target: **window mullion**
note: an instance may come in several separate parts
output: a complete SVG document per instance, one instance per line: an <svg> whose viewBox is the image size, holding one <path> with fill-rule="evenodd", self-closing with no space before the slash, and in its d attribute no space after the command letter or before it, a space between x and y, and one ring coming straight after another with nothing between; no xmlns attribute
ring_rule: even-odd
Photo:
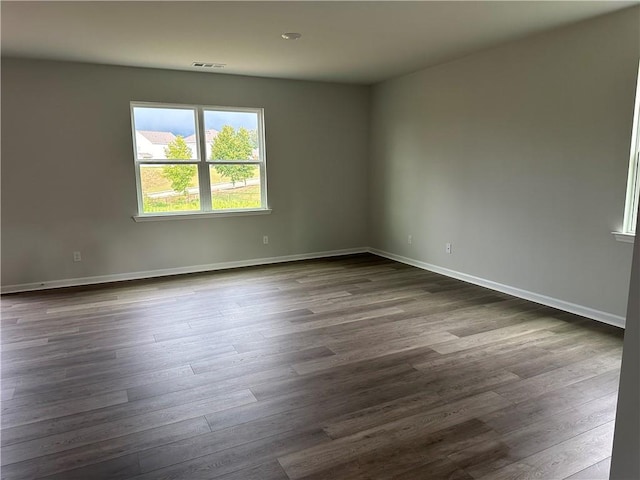
<svg viewBox="0 0 640 480"><path fill-rule="evenodd" d="M197 128L198 146L199 150L198 155L199 161L198 166L198 170L200 190L201 211L211 211L212 207L211 190L209 168L206 157L206 132L204 126L204 110L201 108L197 108Z"/></svg>
<svg viewBox="0 0 640 480"><path fill-rule="evenodd" d="M264 162L258 161L235 160L214 160L207 163L210 165L253 165L257 166L263 163Z"/></svg>

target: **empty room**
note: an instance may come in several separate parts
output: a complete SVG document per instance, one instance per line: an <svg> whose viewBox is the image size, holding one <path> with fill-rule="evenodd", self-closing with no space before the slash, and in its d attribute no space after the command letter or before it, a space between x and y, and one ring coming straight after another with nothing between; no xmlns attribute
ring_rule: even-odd
<svg viewBox="0 0 640 480"><path fill-rule="evenodd" d="M493 480L638 480L640 476L640 278L640 250L635 238L640 187L640 1L191 2L185 1L1 2L1 391L0 475L3 480L167 479L274 480L320 479Z"/></svg>

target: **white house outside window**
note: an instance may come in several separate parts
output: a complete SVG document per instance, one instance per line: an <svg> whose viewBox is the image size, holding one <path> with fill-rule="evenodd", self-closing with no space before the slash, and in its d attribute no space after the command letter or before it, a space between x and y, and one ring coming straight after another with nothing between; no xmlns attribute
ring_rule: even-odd
<svg viewBox="0 0 640 480"><path fill-rule="evenodd" d="M263 109L252 108L215 107L131 102L131 110L139 217L170 216L184 214L254 212L267 210Z"/></svg>

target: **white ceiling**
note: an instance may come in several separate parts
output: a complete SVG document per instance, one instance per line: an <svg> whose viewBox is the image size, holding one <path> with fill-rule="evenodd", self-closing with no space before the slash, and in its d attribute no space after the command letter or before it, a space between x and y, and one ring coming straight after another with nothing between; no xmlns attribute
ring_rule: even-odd
<svg viewBox="0 0 640 480"><path fill-rule="evenodd" d="M637 4L636 1L454 1L372 2L368 1L282 2L198 2L176 1L146 2L82 2L21 2L1 1L2 55L185 70L196 70L190 64L195 61L228 64L222 73L369 84L450 60L518 38ZM279 36L284 32L300 32L303 36L299 41L285 41Z"/></svg>

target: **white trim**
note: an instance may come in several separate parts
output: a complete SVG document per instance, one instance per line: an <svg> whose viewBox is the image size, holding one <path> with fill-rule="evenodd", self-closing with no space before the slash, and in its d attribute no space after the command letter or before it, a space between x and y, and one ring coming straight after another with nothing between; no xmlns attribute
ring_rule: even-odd
<svg viewBox="0 0 640 480"><path fill-rule="evenodd" d="M261 185L261 205L265 208L269 207L268 198L267 175L266 162L267 158L266 147L264 108L261 108L258 117L258 145L261 161L259 166L259 170Z"/></svg>
<svg viewBox="0 0 640 480"><path fill-rule="evenodd" d="M631 143L625 206L622 231L626 233L631 233L635 232L637 219L638 203L640 196L640 62L639 62L636 82L636 93L634 105L634 114L632 128L632 139Z"/></svg>
<svg viewBox="0 0 640 480"><path fill-rule="evenodd" d="M618 232L611 232L614 236L617 241L625 243L629 243L634 244L635 236L636 235L632 233Z"/></svg>
<svg viewBox="0 0 640 480"><path fill-rule="evenodd" d="M255 209L253 210L224 210L204 212L200 211L195 211L192 213L167 213L157 214L135 215L132 217L135 222L144 222L155 221L174 220L197 219L236 216L263 215L272 213L272 209Z"/></svg>
<svg viewBox="0 0 640 480"><path fill-rule="evenodd" d="M141 167L148 165L197 165L198 186L200 207L192 213L217 214L213 216L221 216L212 207L213 202L210 181L210 174L211 166L222 165L255 165L259 168L261 206L258 210L268 210L267 195L265 138L264 127L264 108L242 107L232 107L197 105L170 104L150 102L130 101L130 109L138 209L138 214L133 217L135 221L147 221L148 214L144 214L144 198L142 190ZM175 159L144 159L138 158L135 113L135 108L146 108L169 109L192 111L193 115L196 143L196 158L187 160ZM206 133L205 112L241 112L255 114L257 119L258 147L259 156L258 160L247 159L234 161L228 160L210 160L206 158ZM177 219L188 218L176 215L169 212L171 219ZM239 215L234 211L228 211L228 216Z"/></svg>
<svg viewBox="0 0 640 480"><path fill-rule="evenodd" d="M262 265L364 253L366 252L419 268L430 271L517 297L572 313L618 327L624 328L625 321L624 317L619 316L503 284L466 274L373 248L360 247L356 248L252 259L146 271L59 280L2 286L0 292L4 294L97 284L203 272Z"/></svg>
<svg viewBox="0 0 640 480"><path fill-rule="evenodd" d="M502 284L489 280L430 264L420 261L372 248L368 248L370 253L413 266L484 287L530 301L562 310L618 327L624 328L626 318L605 312L536 293Z"/></svg>
<svg viewBox="0 0 640 480"><path fill-rule="evenodd" d="M11 285L3 285L0 289L0 293L5 294L41 290L125 281L167 276L229 269L243 267L263 265L313 259L356 254L368 252L366 247L318 252L252 259L191 266L116 274L58 280Z"/></svg>

